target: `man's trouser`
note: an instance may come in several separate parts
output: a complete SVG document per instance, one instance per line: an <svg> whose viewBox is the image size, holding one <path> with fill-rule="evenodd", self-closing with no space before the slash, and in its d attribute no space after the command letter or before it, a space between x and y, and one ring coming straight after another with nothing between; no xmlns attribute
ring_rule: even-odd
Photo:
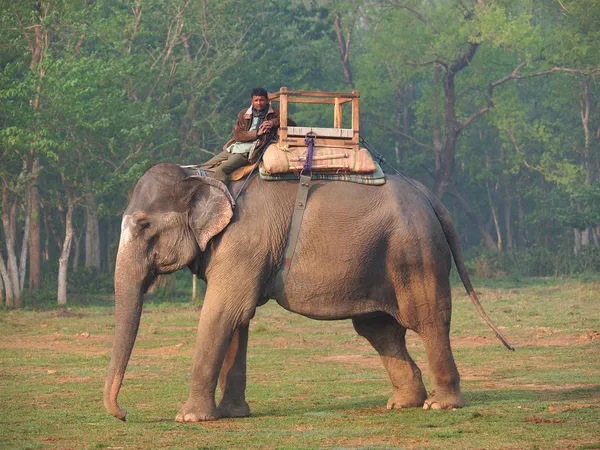
<svg viewBox="0 0 600 450"><path fill-rule="evenodd" d="M237 169L246 165L250 164L247 153L231 153L224 151L215 156L205 163L201 164L204 166L210 166L222 162L216 169L214 178L225 183L229 180L231 174Z"/></svg>

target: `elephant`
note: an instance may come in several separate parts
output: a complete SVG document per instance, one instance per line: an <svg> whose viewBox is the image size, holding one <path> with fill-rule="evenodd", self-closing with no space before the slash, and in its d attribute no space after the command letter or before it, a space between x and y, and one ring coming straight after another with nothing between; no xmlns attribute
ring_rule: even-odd
<svg viewBox="0 0 600 450"><path fill-rule="evenodd" d="M192 175L176 164L163 163L152 166L136 183L123 217L115 268L115 335L104 391L104 406L110 414L125 422L127 412L118 405L117 399L140 324L144 294L158 275L171 273L186 267L207 283L193 356L189 397L174 418L179 422L195 422L251 415L246 398L246 365L249 325L257 307L272 299L287 310L318 320L351 319L356 333L365 338L379 354L394 389L386 408L453 409L465 404L449 338L451 315L451 291L449 277L452 257L471 300L499 338L505 342L480 305L466 271L457 233L447 209L424 185L392 173L382 187L337 181L313 181L289 272L283 284L275 282L282 265L298 188L298 181L266 181L257 176L250 177L235 203L230 192L240 191L241 181L226 185L207 176ZM407 328L417 333L424 344L432 378L432 389L428 395L419 368L408 354L405 342ZM218 384L223 393L218 407L214 395Z"/></svg>

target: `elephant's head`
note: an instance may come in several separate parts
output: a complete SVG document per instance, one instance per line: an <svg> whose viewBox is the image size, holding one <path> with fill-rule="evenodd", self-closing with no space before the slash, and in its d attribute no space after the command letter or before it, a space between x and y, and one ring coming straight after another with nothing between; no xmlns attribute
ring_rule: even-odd
<svg viewBox="0 0 600 450"><path fill-rule="evenodd" d="M104 389L104 404L109 413L124 421L127 412L118 406L117 398L137 333L142 310L143 295L158 274L171 273L187 266L192 267L206 248L210 239L222 231L232 218L234 201L224 184L211 178L186 175L180 167L173 164L159 164L148 170L136 185L129 204L124 214L115 270L116 327L111 359Z"/></svg>

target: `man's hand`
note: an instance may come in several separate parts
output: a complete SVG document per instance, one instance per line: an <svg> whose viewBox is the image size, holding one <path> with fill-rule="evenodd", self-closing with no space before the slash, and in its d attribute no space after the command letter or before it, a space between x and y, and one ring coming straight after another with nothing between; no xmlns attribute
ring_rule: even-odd
<svg viewBox="0 0 600 450"><path fill-rule="evenodd" d="M272 121L268 120L267 120L263 122L259 128L257 135L259 136L270 132L272 128Z"/></svg>

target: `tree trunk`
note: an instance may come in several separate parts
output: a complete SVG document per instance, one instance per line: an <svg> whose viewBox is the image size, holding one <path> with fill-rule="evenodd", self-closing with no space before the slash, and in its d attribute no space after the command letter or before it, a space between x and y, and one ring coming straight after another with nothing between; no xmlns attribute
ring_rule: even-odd
<svg viewBox="0 0 600 450"><path fill-rule="evenodd" d="M72 264L72 268L75 273L78 269L79 260L80 260L81 247L80 243L83 232L82 230L78 235L75 231L74 248L74 256Z"/></svg>
<svg viewBox="0 0 600 450"><path fill-rule="evenodd" d="M43 253L45 263L49 262L49 242L50 232L48 223L49 217L48 219L48 215L45 210L43 215L44 219L44 228L45 234L44 232L45 237L44 246L44 251Z"/></svg>
<svg viewBox="0 0 600 450"><path fill-rule="evenodd" d="M581 232L577 228L573 228L574 236L574 247L573 252L574 250L574 255L579 255L581 252Z"/></svg>
<svg viewBox="0 0 600 450"><path fill-rule="evenodd" d="M335 32L338 42L338 46L340 54L341 62L345 80L349 88L353 89L354 87L349 57L350 53L351 36L356 18L355 17L351 19L351 23L346 30L346 36L344 36L342 28L340 15L336 14L334 21Z"/></svg>
<svg viewBox="0 0 600 450"><path fill-rule="evenodd" d="M19 300L15 306L18 308L22 308L22 300L24 289L24 285L27 262L28 249L30 229L31 212L30 205L27 205L26 220L25 220L21 251L19 269L19 289L20 295L17 300Z"/></svg>
<svg viewBox="0 0 600 450"><path fill-rule="evenodd" d="M4 306L4 286L3 277L0 268L0 307ZM0 258L1 260L1 256ZM3 261L2 262L3 264Z"/></svg>
<svg viewBox="0 0 600 450"><path fill-rule="evenodd" d="M583 164L583 168L585 172L585 183L588 187L593 184L592 173L592 165L590 159L590 132L589 128L590 106L591 101L588 80L581 81L580 100L580 112L582 124L584 131L584 141ZM587 246L590 244L590 229L588 228L581 232L581 246Z"/></svg>
<svg viewBox="0 0 600 450"><path fill-rule="evenodd" d="M587 229L581 231L581 244L584 248L585 247L589 246L590 242L590 230L589 228L585 228Z"/></svg>
<svg viewBox="0 0 600 450"><path fill-rule="evenodd" d="M96 203L94 198L91 194L86 197L86 220L85 243L85 249L86 259L85 266L89 268L93 268L99 272L101 268L100 251L99 228Z"/></svg>
<svg viewBox="0 0 600 450"><path fill-rule="evenodd" d="M30 262L29 287L30 291L37 289L41 286L41 256L40 227L39 216L40 212L38 182L38 176L39 160L36 154L34 139L30 146L30 155L32 164L31 171L31 176L29 188L29 201L31 209L31 227L29 247L30 255ZM27 31L23 31L30 45L31 59L29 68L38 76L37 88L30 102L31 109L35 112L40 108L40 100L45 70L42 64L46 55L47 47L51 41L48 37L48 32L52 27L42 27L42 23L36 23L33 27L35 39L30 40ZM40 13L38 17L40 22L44 21L51 9L49 4L47 8L41 8Z"/></svg>
<svg viewBox="0 0 600 450"><path fill-rule="evenodd" d="M527 245L527 231L524 224L525 220L525 210L522 198L519 196L517 200L518 225L517 230L517 234L518 246L519 250L524 249Z"/></svg>
<svg viewBox="0 0 600 450"><path fill-rule="evenodd" d="M472 209L469 204L456 189L454 186L450 185L449 188L450 188L448 192L456 198L463 209L478 229L483 240L486 248L492 250L498 250L496 243L490 234L487 228L483 223L480 216L474 211Z"/></svg>
<svg viewBox="0 0 600 450"><path fill-rule="evenodd" d="M71 188L66 182L63 175L61 174L67 195L67 211L65 223L65 236L59 261L58 285L57 296L57 302L59 306L64 306L67 302L67 281L68 263L73 237L72 219L74 207L74 196Z"/></svg>
<svg viewBox="0 0 600 450"><path fill-rule="evenodd" d="M6 266L3 257L0 251L0 273L2 280L0 283L1 285L3 281L4 290L6 298L6 302L5 304L7 308L12 308L14 305L14 296L10 277Z"/></svg>
<svg viewBox="0 0 600 450"><path fill-rule="evenodd" d="M489 186L488 184L487 187L488 199L490 205L491 213L495 228L497 239L497 249L501 252L503 249L502 235L501 232L495 206L493 200Z"/></svg>
<svg viewBox="0 0 600 450"><path fill-rule="evenodd" d="M505 190L504 213L505 230L506 242L506 247L509 251L513 249L513 244L512 221L512 208L511 197L508 191L509 190Z"/></svg>
<svg viewBox="0 0 600 450"><path fill-rule="evenodd" d="M32 173L32 178L30 186L29 203L31 213L29 243L29 291L31 292L37 289L41 286L41 251L40 220L40 211L38 181L38 169L39 163L37 158L33 160Z"/></svg>
<svg viewBox="0 0 600 450"><path fill-rule="evenodd" d="M7 297L7 306L12 308L22 303L21 294L19 291L19 277L17 260L15 252L15 235L16 225L13 220L16 220L16 203L9 203L8 193L8 189L5 184L2 189L2 221L6 243L7 261L7 274L12 292L12 298Z"/></svg>

